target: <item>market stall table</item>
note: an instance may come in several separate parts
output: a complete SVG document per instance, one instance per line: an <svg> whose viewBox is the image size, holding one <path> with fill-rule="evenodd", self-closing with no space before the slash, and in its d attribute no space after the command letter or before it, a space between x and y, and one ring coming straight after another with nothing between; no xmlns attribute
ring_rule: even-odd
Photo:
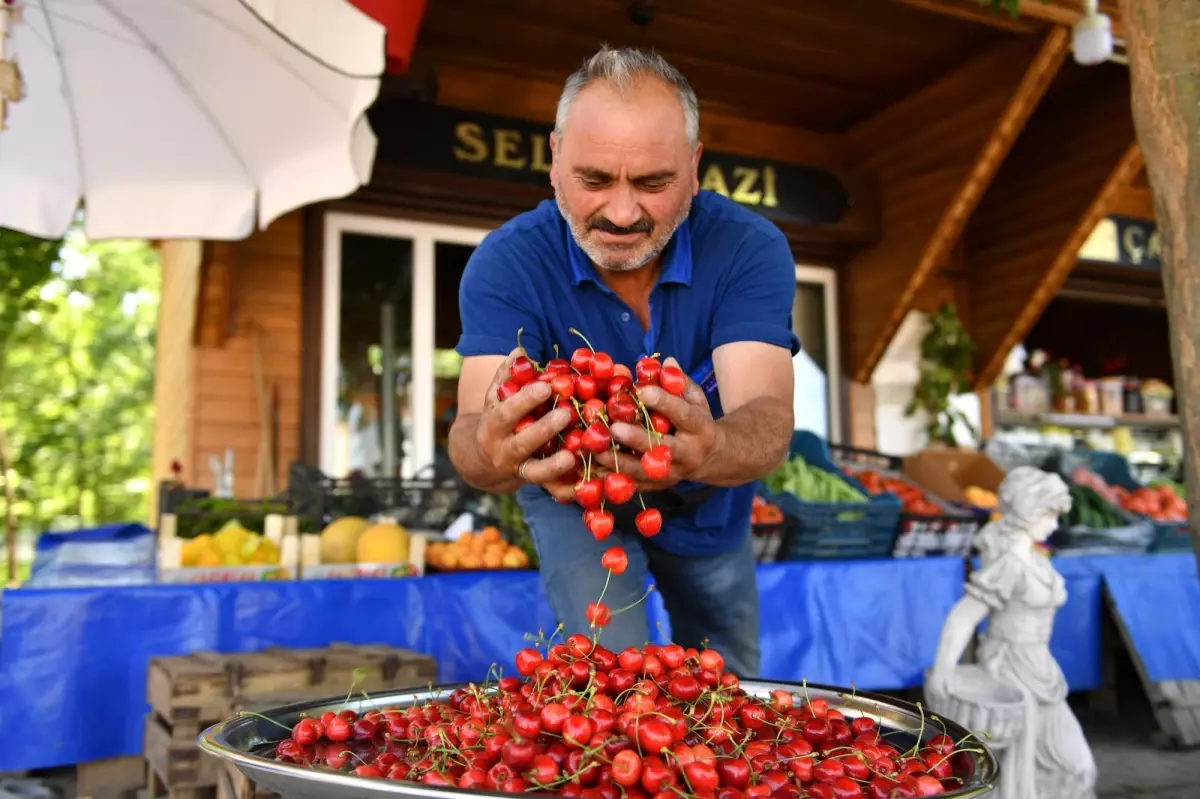
<svg viewBox="0 0 1200 799"><path fill-rule="evenodd" d="M4 592L0 631L0 725L36 718L0 752L0 771L43 768L136 754L141 752L148 662L154 657L202 651L245 652L272 646L309 649L338 641L355 644L380 642L428 653L437 659L441 682L480 679L494 662L506 665L528 632L551 631L555 622L535 572L477 572L402 579L340 580L208 585L163 585L123 588L22 590ZM823 561L762 565L759 570L764 677L858 686L863 690L918 686L935 650L942 620L962 592L964 562L953 557L900 561ZM656 597L648 611L654 623L664 618ZM665 624L656 628L661 638L666 636Z"/></svg>

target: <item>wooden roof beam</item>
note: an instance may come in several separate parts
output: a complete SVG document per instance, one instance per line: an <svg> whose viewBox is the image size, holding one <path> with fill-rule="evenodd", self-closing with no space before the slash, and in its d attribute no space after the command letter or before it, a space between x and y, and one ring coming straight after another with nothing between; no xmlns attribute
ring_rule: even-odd
<svg viewBox="0 0 1200 799"><path fill-rule="evenodd" d="M1007 12L989 9L978 2L965 2L961 0L893 0L901 4L945 16L983 24L988 26L1019 33L1033 33L1045 28L1045 24L1032 17L1024 16L1013 17Z"/></svg>
<svg viewBox="0 0 1200 799"><path fill-rule="evenodd" d="M1011 349L1027 335L1076 266L1078 251L1097 225L1116 205L1143 166L1129 109L1128 71L1114 65L1088 79L1087 84L1062 98L1054 107L1042 109L1033 119L979 207L965 235L965 268L968 282L969 330L977 344L976 387L989 387L998 376Z"/></svg>
<svg viewBox="0 0 1200 799"><path fill-rule="evenodd" d="M949 257L974 209L1065 59L1070 38L1064 29L1054 27L1043 39L1019 38L980 55L847 133L845 144L848 161L879 176L884 234L878 244L855 257L845 269L846 296L857 312L847 320L849 373L857 382L867 382L929 275Z"/></svg>
<svg viewBox="0 0 1200 799"><path fill-rule="evenodd" d="M899 3L942 15L976 22L1000 29L1021 33L1031 33L1044 29L1047 24L1071 27L1082 17L1082 0L1020 0L1018 16L1014 17L1005 10L994 10L982 4L977 0L893 0ZM1115 0L1101 0L1100 10L1112 19L1114 37L1123 37L1124 33L1119 6Z"/></svg>

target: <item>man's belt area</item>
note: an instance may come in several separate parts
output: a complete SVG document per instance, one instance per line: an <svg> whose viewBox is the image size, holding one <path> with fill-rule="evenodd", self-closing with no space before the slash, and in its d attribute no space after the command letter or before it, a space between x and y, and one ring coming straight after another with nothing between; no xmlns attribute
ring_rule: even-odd
<svg viewBox="0 0 1200 799"><path fill-rule="evenodd" d="M671 518L684 516L693 512L706 502L717 490L712 486L701 486L695 489L686 491L674 489L643 493L642 500L647 508L657 508L661 513L665 522ZM615 526L628 532L636 532L635 518L642 509L642 503L638 502L636 498L621 505L606 504L605 508L613 514Z"/></svg>

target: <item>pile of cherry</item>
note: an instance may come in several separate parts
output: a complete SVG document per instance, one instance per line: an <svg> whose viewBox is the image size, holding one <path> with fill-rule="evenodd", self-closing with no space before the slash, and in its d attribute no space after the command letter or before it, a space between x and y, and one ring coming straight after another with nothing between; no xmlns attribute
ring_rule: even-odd
<svg viewBox="0 0 1200 799"><path fill-rule="evenodd" d="M522 354L512 361L509 377L496 391L502 402L535 380L550 383L551 399L517 424L514 432L519 432L555 408L566 408L572 415L572 423L538 454L546 458L564 449L577 457L577 472L568 479L574 484L574 500L583 508L586 527L598 541L610 537L614 527L614 517L605 505L620 505L635 499L635 483L631 476L614 470L599 477L590 456L608 451L626 451L610 434L610 424L617 422L643 426L654 446L640 456L641 469L652 481L668 477L673 454L662 438L671 433L673 424L663 415L647 409L639 400L639 389L656 385L671 394L682 397L688 378L678 366L666 365L653 356L638 360L633 370L614 362L611 356L588 345L575 350L569 360L555 357L543 366ZM649 538L658 534L662 525L661 511L644 506L634 520L639 533ZM588 342L577 330L573 333Z"/></svg>
<svg viewBox="0 0 1200 799"><path fill-rule="evenodd" d="M536 792L585 799L803 799L881 799L938 795L963 786L953 770L966 749L943 733L920 745L914 737L880 729L870 717L848 717L824 700L777 690L766 700L747 696L716 650L686 650L675 644L612 652L580 633L547 650L523 649L515 656L519 677L454 691L445 699L405 708L386 708L359 715L349 709L300 720L274 751L279 761L351 772L358 776L508 793Z"/></svg>

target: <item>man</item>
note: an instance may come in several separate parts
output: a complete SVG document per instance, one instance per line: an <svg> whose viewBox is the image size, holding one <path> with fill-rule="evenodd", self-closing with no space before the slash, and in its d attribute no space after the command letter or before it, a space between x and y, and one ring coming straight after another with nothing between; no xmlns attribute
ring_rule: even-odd
<svg viewBox="0 0 1200 799"><path fill-rule="evenodd" d="M644 645L650 638L644 606L616 614L641 599L651 576L670 617L673 640L688 647L707 644L721 651L731 669L743 677L757 676L759 613L749 521L755 481L775 469L786 457L793 425L793 356L800 348L790 326L795 286L793 258L784 236L768 221L699 186L698 103L686 79L656 54L603 48L565 82L551 139L551 180L557 203L545 202L489 235L470 258L459 290L463 332L457 350L464 358L459 384L459 414L450 434L450 458L467 483L490 492L516 492L537 548L547 595L567 633L588 631L586 605L599 599L608 574L599 564L603 551L618 543L628 552L629 567L611 578L604 600L615 613L601 640L611 649ZM537 381L499 404L495 390L507 377L518 330L528 356L541 363L583 345L569 330L578 328L596 347L632 369L638 357L660 353L692 376L681 398L655 388L642 389L642 402L672 420L672 467L666 480L647 480L636 457L624 456L618 469L633 476L647 503L662 508L665 523L657 537L641 538L625 513L611 539L597 542L585 527L570 483L559 480L576 467L566 451L544 459L534 454L570 423L567 410L554 411L516 435L515 422L548 399L550 387ZM650 446L643 428L613 422L612 437L638 452ZM602 469L618 468L609 454L596 457Z"/></svg>

